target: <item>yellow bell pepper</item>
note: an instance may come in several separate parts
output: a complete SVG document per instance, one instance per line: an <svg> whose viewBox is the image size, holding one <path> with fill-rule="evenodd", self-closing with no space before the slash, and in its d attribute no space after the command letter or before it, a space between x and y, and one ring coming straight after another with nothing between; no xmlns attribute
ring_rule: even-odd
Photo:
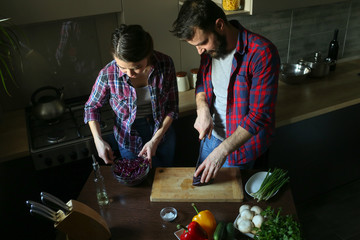
<svg viewBox="0 0 360 240"><path fill-rule="evenodd" d="M194 203L192 203L192 205L197 213L198 214L193 217L192 221L196 221L206 232L208 236L208 239L212 239L217 225L216 221L214 216L210 211L206 210L199 212L196 207Z"/></svg>

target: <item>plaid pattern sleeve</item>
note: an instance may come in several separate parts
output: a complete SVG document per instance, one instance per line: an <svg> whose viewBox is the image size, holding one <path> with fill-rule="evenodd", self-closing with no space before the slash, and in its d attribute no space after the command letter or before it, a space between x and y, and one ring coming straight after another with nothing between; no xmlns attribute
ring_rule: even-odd
<svg viewBox="0 0 360 240"><path fill-rule="evenodd" d="M100 112L99 110L106 101L108 101L109 91L109 85L108 83L109 75L114 75L116 66L115 61L110 62L105 68L101 70L94 84L90 95L88 100L85 104L84 113L84 120L85 124L90 121L100 121Z"/></svg>

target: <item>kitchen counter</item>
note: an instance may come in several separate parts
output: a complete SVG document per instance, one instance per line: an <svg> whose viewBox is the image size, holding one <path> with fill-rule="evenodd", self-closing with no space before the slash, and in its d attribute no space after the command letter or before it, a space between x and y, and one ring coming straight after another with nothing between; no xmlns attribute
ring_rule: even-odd
<svg viewBox="0 0 360 240"><path fill-rule="evenodd" d="M25 111L23 110L19 110L6 113L1 117L0 122L0 162L24 157L29 156L29 148L27 132L25 117Z"/></svg>
<svg viewBox="0 0 360 240"><path fill-rule="evenodd" d="M96 189L92 172L79 195L77 200L89 206L102 215L111 231L112 239L124 239L125 235L127 240L135 239L176 239L173 232L177 231L177 224L185 225L191 222L192 217L197 214L191 205L192 202L151 202L150 197L154 173L153 168L145 181L139 185L134 187L127 187L116 181L109 166L102 166L101 170L104 177L107 191L110 201L110 205L104 208L100 208L97 203L96 196ZM256 202L253 198L245 194L243 203L235 202L195 202L199 211L206 210L210 210L214 215L217 221L233 222L238 214L239 208L242 204L257 205L264 209L268 206L278 209L281 206L283 214L292 214L297 220L297 214L289 184L287 184L272 198L267 201ZM159 214L161 209L170 206L176 208L178 212L177 218L172 222L166 222L161 219ZM241 170L240 174L244 187L247 180L256 170L247 171ZM245 235L237 239L248 239Z"/></svg>
<svg viewBox="0 0 360 240"><path fill-rule="evenodd" d="M279 81L277 108L276 106L276 126L279 127L293 123L343 108L360 103L360 59L339 63L335 71L330 73L327 77L318 79L312 78L308 78L308 82L296 85L290 85ZM5 113L3 117L0 121L0 162L30 155L29 154L28 140L26 128L25 110L18 110L13 112ZM180 117L196 114L196 109L194 89L179 93L179 105Z"/></svg>
<svg viewBox="0 0 360 240"><path fill-rule="evenodd" d="M346 107L360 103L360 59L350 61L337 64L336 70L323 78L309 78L306 83L295 85L290 85L280 81L278 91L278 97L276 109L276 126L279 127L317 116Z"/></svg>

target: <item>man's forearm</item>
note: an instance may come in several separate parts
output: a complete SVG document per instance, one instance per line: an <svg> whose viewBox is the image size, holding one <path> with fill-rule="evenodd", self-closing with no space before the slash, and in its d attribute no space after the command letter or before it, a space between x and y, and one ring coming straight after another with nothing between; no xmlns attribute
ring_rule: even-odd
<svg viewBox="0 0 360 240"><path fill-rule="evenodd" d="M197 110L203 109L205 108L209 109L209 107L206 101L206 96L204 92L200 92L196 94L196 102Z"/></svg>
<svg viewBox="0 0 360 240"><path fill-rule="evenodd" d="M238 127L235 132L223 141L218 147L221 152L226 156L230 155L231 153L238 149L249 140L252 136L252 134L243 128L239 126Z"/></svg>

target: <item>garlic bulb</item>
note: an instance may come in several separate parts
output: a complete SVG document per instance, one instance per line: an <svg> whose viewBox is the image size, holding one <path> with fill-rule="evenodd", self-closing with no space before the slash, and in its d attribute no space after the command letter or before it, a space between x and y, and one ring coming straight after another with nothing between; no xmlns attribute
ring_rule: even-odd
<svg viewBox="0 0 360 240"><path fill-rule="evenodd" d="M249 209L254 212L255 212L256 215L260 214L263 210L263 209L258 206L254 206Z"/></svg>
<svg viewBox="0 0 360 240"><path fill-rule="evenodd" d="M239 209L239 210L240 215L242 211L246 209L250 209L250 206L246 204L244 205L242 205Z"/></svg>
<svg viewBox="0 0 360 240"><path fill-rule="evenodd" d="M256 215L252 218L252 222L253 222L255 227L260 228L265 219L264 218L262 215Z"/></svg>
<svg viewBox="0 0 360 240"><path fill-rule="evenodd" d="M254 225L252 221L248 220L241 219L238 224L238 228L240 232L245 233L249 233L253 229Z"/></svg>
<svg viewBox="0 0 360 240"><path fill-rule="evenodd" d="M242 211L241 214L241 218L247 220L252 220L252 219L254 216L254 212L253 212L248 209L246 209Z"/></svg>

